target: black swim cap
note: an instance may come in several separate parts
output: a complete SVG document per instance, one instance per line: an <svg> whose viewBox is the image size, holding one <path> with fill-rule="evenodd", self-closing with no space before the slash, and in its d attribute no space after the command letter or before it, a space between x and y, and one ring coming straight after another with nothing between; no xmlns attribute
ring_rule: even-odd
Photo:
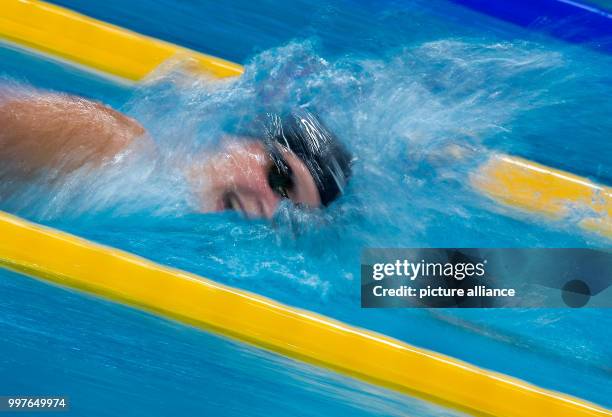
<svg viewBox="0 0 612 417"><path fill-rule="evenodd" d="M319 193L322 204L326 206L342 194L351 174L351 168L352 156L344 146L322 123L315 115L307 111L302 110L283 116L268 113L267 133L267 142L277 143L288 149L301 159L311 174Z"/></svg>

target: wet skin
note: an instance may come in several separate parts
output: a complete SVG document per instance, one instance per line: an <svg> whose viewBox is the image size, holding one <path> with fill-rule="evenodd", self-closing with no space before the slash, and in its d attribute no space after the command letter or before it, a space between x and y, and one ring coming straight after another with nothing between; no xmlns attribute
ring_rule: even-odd
<svg viewBox="0 0 612 417"><path fill-rule="evenodd" d="M140 152L156 152L154 143L143 127L135 120L100 103L77 97L58 94L29 95L0 101L0 165L4 166L0 173L0 181L9 178L29 179L51 168L60 175L67 174L86 165L99 168L130 146ZM287 149L278 146L277 150L288 170L289 175L279 175L268 150L261 141L239 137L225 137L221 147L213 154L203 155L190 166L183 167L193 192L197 196L200 211L205 212L237 210L250 218L271 218L281 200L287 198L300 205L310 207L319 207L321 202L313 177L300 159Z"/></svg>
<svg viewBox="0 0 612 417"><path fill-rule="evenodd" d="M270 171L276 168L261 141L255 141L242 138L226 138L225 143L220 151L193 167L190 174L190 178L206 178L209 182L202 186L191 186L199 192L200 206L206 211L220 211L228 209L238 210L250 217L260 217L271 218L282 198L288 198L297 204L310 207L318 207L321 203L315 182L303 162L287 149L279 147L280 152L292 175L288 186L278 189L269 180Z"/></svg>

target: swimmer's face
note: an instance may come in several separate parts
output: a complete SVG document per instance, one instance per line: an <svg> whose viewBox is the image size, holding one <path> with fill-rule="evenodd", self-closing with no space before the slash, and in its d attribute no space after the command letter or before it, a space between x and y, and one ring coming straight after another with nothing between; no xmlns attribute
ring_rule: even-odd
<svg viewBox="0 0 612 417"><path fill-rule="evenodd" d="M315 208L322 204L314 179L302 161L290 151L278 145L275 153L276 163L262 142L233 137L225 139L221 149L212 155L207 156L204 161L194 167L190 175L199 198L201 210L205 212L232 210L239 211L249 218L271 218L281 200L287 198L300 205Z"/></svg>

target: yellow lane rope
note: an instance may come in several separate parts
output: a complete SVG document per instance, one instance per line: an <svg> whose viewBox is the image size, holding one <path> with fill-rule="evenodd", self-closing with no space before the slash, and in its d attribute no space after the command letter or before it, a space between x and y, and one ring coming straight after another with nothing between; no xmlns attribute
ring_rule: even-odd
<svg viewBox="0 0 612 417"><path fill-rule="evenodd" d="M585 178L570 173L555 169L521 158L505 155L494 155L471 177L471 182L477 189L499 202L553 218L574 221L587 230L612 238L612 188L597 184Z"/></svg>
<svg viewBox="0 0 612 417"><path fill-rule="evenodd" d="M214 77L227 77L240 75L243 71L241 66L230 62L152 38L94 19L61 7L37 0L0 0L0 39L53 56L57 57L109 74L133 81L140 81L170 57L178 57L192 61L196 70L205 72Z"/></svg>
<svg viewBox="0 0 612 417"><path fill-rule="evenodd" d="M512 417L539 417L546 416L565 417L612 416L612 412L581 400L540 388L510 377L481 369L463 362L309 312L289 307L263 297L216 283L196 275L162 266L125 252L95 244L68 234L40 226L0 212L0 265L46 281L77 289L121 303L127 304L217 333L223 334L307 362L324 366L378 384L481 416Z"/></svg>

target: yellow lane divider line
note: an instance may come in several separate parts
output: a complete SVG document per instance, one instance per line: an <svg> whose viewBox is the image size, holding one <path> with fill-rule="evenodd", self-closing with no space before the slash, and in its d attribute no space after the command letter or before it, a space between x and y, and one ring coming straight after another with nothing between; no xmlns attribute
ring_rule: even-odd
<svg viewBox="0 0 612 417"><path fill-rule="evenodd" d="M221 78L241 75L244 70L240 65L136 33L86 16L61 7L37 0L0 0L0 39L76 63L89 68L133 81L140 81L166 60L173 57L185 58L193 63L194 69L207 73L211 76Z"/></svg>
<svg viewBox="0 0 612 417"><path fill-rule="evenodd" d="M584 401L540 388L510 377L484 370L446 356L412 346L394 339L342 323L314 313L289 307L263 297L216 283L189 273L159 265L128 253L96 244L65 233L40 226L0 212L0 265L49 282L95 294L114 301L130 305L210 331L229 336L307 362L327 367L374 383L481 416L512 417L539 417L546 416L565 417L612 416L610 411Z"/></svg>
<svg viewBox="0 0 612 417"><path fill-rule="evenodd" d="M544 215L554 219L572 221L587 230L612 238L612 188L597 184L585 178L566 172L539 164L522 158L505 155L494 155L472 176L471 182L478 190L492 198L497 202Z"/></svg>

